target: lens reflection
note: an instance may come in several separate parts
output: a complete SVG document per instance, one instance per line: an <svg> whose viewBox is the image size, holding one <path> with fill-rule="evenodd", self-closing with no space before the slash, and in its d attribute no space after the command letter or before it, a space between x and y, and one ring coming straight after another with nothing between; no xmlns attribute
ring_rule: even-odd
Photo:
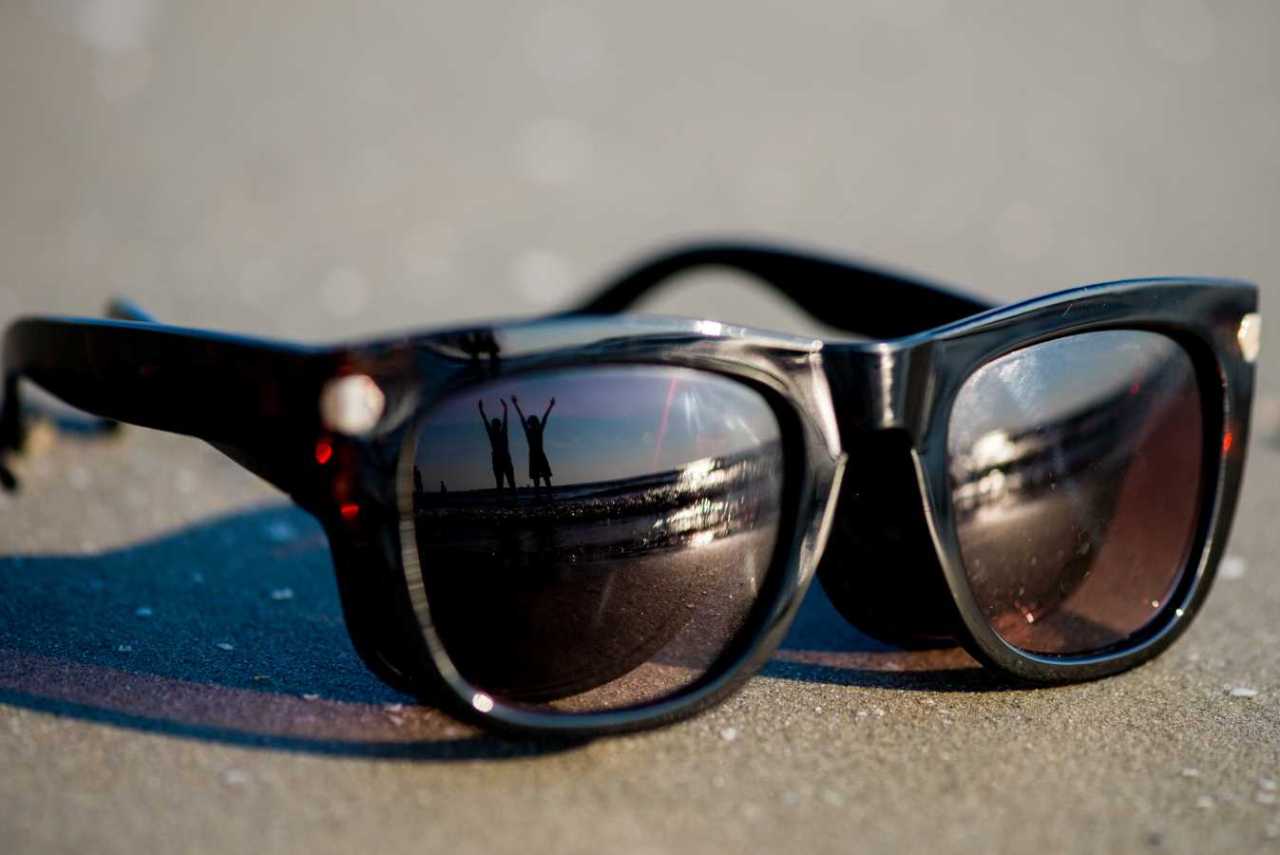
<svg viewBox="0 0 1280 855"><path fill-rule="evenodd" d="M1146 627L1164 609L1187 564L1199 510L1204 428L1200 392L1192 362L1182 347L1163 335L1140 331L1103 331L1070 336L1019 350L984 366L963 385L952 411L948 442L953 504L962 559L975 597L994 629L1008 642L1030 652L1082 655L1123 641Z"/></svg>
<svg viewBox="0 0 1280 855"><path fill-rule="evenodd" d="M467 681L502 699L578 712L659 700L702 676L743 628L773 555L781 487L781 447L777 419L762 396L741 383L706 372L670 368L622 366L539 373L498 380L439 403L418 426L414 468L413 508L422 576L433 620L449 655Z"/></svg>

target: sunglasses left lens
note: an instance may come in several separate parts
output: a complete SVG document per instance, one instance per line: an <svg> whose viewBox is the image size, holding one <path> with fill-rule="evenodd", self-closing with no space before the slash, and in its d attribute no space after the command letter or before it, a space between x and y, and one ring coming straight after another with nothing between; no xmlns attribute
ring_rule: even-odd
<svg viewBox="0 0 1280 855"><path fill-rule="evenodd" d="M963 384L952 409L949 438L952 500L961 557L974 597L995 631L1009 644L1030 652L1055 655L1083 655L1128 641L1165 614L1189 564L1202 502L1204 415L1196 371L1187 352L1174 339L1146 330L1107 330L1072 335L1017 350L980 368Z"/></svg>
<svg viewBox="0 0 1280 855"><path fill-rule="evenodd" d="M744 629L774 556L782 482L782 451L777 417L762 395L743 384L712 373L669 367L604 366L527 374L489 382L440 401L419 423L413 445L411 493L417 563L432 620L450 659L470 684L500 700L558 710L587 712L653 702L674 694L703 677Z"/></svg>

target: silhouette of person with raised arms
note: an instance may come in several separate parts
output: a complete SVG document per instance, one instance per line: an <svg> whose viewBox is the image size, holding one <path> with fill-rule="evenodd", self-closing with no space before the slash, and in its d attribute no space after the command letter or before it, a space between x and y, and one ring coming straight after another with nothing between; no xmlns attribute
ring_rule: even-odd
<svg viewBox="0 0 1280 855"><path fill-rule="evenodd" d="M530 477L537 493L540 482L545 483L546 492L550 494L552 472L544 450L543 440L545 427L550 414L556 402L553 396L540 420L536 415L526 417L520 407L517 397L513 394L511 400L519 415L529 449L529 465Z"/></svg>
<svg viewBox="0 0 1280 855"><path fill-rule="evenodd" d="M483 401L478 401L478 406L482 421L491 446L491 461L498 494L502 494L504 477L514 497L516 490L513 464L510 454L508 440L508 412L505 400L500 399L504 415L501 420L495 417L490 420L485 411Z"/></svg>

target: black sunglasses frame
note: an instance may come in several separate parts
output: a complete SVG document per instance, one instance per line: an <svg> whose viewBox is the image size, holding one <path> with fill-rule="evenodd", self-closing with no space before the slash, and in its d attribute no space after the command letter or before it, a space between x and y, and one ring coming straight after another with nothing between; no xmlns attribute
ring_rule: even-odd
<svg viewBox="0 0 1280 855"><path fill-rule="evenodd" d="M903 577L946 592L944 630L981 661L1023 681L1048 682L1094 679L1131 667L1161 652L1184 630L1205 599L1227 539L1243 472L1254 377L1253 354L1242 353L1240 324L1257 311L1257 290L1249 283L1212 279L1136 279L1078 288L998 309L964 295L853 263L772 247L712 244L661 255L633 269L573 313L537 321L509 323L332 347L291 345L160 325L127 306L116 307L117 320L30 318L14 322L4 339L5 399L0 418L0 447L17 451L24 435L17 381L24 377L81 410L106 418L201 437L278 487L320 520L329 538L346 622L357 652L382 679L471 722L513 733L587 737L654 726L686 717L724 698L774 655L821 563L823 578L866 572L843 549L825 550L845 468L858 470L869 443L886 434L901 437L915 477L902 512L919 516L937 564L903 571ZM416 424L440 397L492 379L533 371L609 364L682 366L724 375L761 391L779 418L784 443L785 518L767 581L748 624L703 678L658 703L591 713L550 712L502 702L460 676L434 628L411 532L410 461ZM1010 646L991 628L974 599L960 559L948 479L946 436L952 404L963 382L985 363L1023 347L1067 335L1116 328L1149 330L1170 336L1186 348L1199 377L1206 420L1202 501L1196 543L1178 591L1148 627L1123 643L1083 656L1045 657ZM729 267L763 279L827 324L881 341L825 341L778 335L703 321L614 315L672 276L702 266ZM352 434L328 422L319 404L335 383L351 377L370 379L384 400L374 425ZM915 604L885 602L886 624L911 622Z"/></svg>

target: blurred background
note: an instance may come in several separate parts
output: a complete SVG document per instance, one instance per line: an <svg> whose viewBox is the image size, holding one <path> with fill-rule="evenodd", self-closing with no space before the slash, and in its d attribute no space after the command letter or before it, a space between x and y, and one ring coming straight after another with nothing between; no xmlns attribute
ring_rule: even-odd
<svg viewBox="0 0 1280 855"><path fill-rule="evenodd" d="M0 0L0 323L27 311L96 315L111 295L129 295L164 321L315 341L557 310L623 265L658 246L711 235L786 241L860 257L1009 300L1097 280L1159 274L1228 275L1259 281L1266 313L1280 281L1280 5L1269 0L720 2L161 2L157 0ZM25 492L0 504L0 851L697 851L1273 851L1280 836L1280 660L1277 504L1280 500L1280 380L1264 343L1249 479L1219 584L1189 635L1151 665L1110 681L1018 692L980 672L948 677L955 663L862 651L816 589L778 658L727 705L672 729L551 753L489 741L377 683L346 641L323 534L277 493L198 441L136 430L107 441L60 439L19 462ZM663 292L650 309L806 332L813 325L758 288L703 274L688 290Z"/></svg>
<svg viewBox="0 0 1280 855"><path fill-rule="evenodd" d="M1280 265L1280 175L1275 154L1280 144L1280 11L1267 1L1210 4L1194 0L1052 3L869 0L855 3L359 3L170 4L154 0L10 0L0 10L0 318L32 309L93 314L111 293L135 295L165 320L311 338L555 309L625 261L659 244L713 233L785 239L869 258L1008 299L1095 280L1153 274L1223 274L1273 280ZM712 286L656 307L783 327L795 321L755 294L728 302Z"/></svg>

